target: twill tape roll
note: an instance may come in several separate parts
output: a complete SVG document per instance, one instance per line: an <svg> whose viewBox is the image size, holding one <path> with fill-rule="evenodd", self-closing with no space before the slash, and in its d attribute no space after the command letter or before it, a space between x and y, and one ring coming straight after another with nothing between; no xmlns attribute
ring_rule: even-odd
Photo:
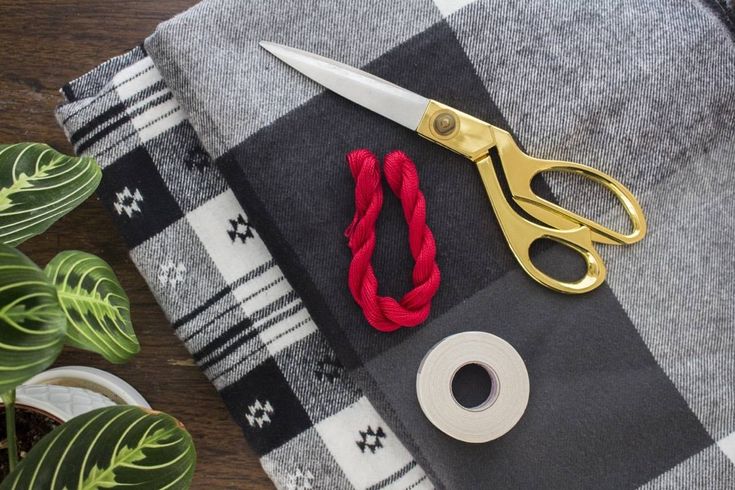
<svg viewBox="0 0 735 490"><path fill-rule="evenodd" d="M450 336L435 345L426 355L422 361L417 374L417 394L420 405L427 418L438 428L453 438L467 442L476 443L488 442L505 434L519 421L527 406L529 395L529 378L524 362L516 350L505 340L486 332L465 332ZM467 408L457 402L452 393L452 381L459 368L469 364L477 364L486 369L492 380L491 392L487 400L477 407Z"/></svg>

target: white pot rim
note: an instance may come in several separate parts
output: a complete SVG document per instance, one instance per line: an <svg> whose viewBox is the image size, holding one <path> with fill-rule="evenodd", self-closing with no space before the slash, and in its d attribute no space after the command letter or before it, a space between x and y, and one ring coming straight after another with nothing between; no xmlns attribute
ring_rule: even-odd
<svg viewBox="0 0 735 490"><path fill-rule="evenodd" d="M58 407L46 401L26 396L20 389L16 393L16 399L15 403L16 409L29 409L33 411L37 411L45 415L47 415L63 423L69 420L70 416Z"/></svg>
<svg viewBox="0 0 735 490"><path fill-rule="evenodd" d="M50 369L38 374L23 384L56 384L61 380L67 380L72 381L77 380L81 382L81 387L95 391L94 385L102 388L102 394L105 395L104 390L111 392L126 404L131 405L136 405L145 408L151 408L150 405L140 393L128 383L119 377L110 373L96 368L84 366L66 366ZM65 385L71 385L68 381Z"/></svg>

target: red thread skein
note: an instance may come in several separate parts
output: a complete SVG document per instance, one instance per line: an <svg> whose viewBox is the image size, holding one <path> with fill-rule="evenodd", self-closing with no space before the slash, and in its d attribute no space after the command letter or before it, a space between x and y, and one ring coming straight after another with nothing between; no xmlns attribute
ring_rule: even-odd
<svg viewBox="0 0 735 490"><path fill-rule="evenodd" d="M419 186L419 180L415 165L406 154L400 151L393 151L385 157L384 172L390 188L401 202L405 219L408 225L410 250L415 262L412 276L414 288L403 296L400 301L378 294L378 283L371 262L376 242L375 225L382 207L383 199L379 161L373 153L365 149L351 151L346 157L355 182L355 216L345 232L353 257L350 264L348 281L351 294L361 308L367 320L374 328L385 332L394 331L401 327L414 327L428 318L432 299L440 285L440 272L435 260L436 249L433 235L426 222L426 203Z"/></svg>

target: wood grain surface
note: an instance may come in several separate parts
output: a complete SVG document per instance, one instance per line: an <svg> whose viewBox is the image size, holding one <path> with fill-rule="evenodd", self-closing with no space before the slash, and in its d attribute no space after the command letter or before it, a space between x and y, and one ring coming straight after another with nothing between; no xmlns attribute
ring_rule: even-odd
<svg viewBox="0 0 735 490"><path fill-rule="evenodd" d="M46 233L23 244L20 248L42 267L58 252L67 249L79 249L99 255L111 264L131 299L133 322L142 346L142 352L127 365L109 365L95 355L72 349L66 350L58 360L57 365L88 365L108 370L124 378L139 390L155 408L169 413L181 420L192 434L197 447L198 459L193 489L269 489L274 488L261 468L256 456L246 444L238 427L231 420L215 390L192 362L188 353L178 340L146 285L127 255L127 251L111 219L98 201L92 198L57 223ZM45 142L64 152L73 152L53 116L54 107L61 101L58 90L64 83L84 73L110 57L120 54L137 45L161 22L195 4L196 0L89 0L81 1L59 0L0 0L0 144L27 141Z"/></svg>

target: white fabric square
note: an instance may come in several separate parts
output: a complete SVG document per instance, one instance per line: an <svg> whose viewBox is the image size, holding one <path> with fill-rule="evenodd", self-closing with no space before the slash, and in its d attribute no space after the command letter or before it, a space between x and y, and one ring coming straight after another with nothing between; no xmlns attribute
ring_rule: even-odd
<svg viewBox="0 0 735 490"><path fill-rule="evenodd" d="M446 17L457 11L463 7L470 4L476 0L433 0L436 6L444 17Z"/></svg>
<svg viewBox="0 0 735 490"><path fill-rule="evenodd" d="M719 440L717 444L720 448L730 460L735 464L735 431L729 435Z"/></svg>
<svg viewBox="0 0 735 490"><path fill-rule="evenodd" d="M228 190L210 200L198 208L187 214L186 218L199 237L223 277L229 284L241 278L260 265L270 261L271 257L262 240L254 229L249 225L248 218L231 190Z"/></svg>
<svg viewBox="0 0 735 490"><path fill-rule="evenodd" d="M316 430L352 485L359 489L364 489L389 479L391 483L406 482L413 477L416 481L423 476L410 474L420 471L410 455L374 408L367 398L361 397L358 401L332 416L315 425ZM391 488L386 485L380 488ZM405 468L409 470L402 473ZM422 482L427 482L425 477ZM396 479L390 478L395 475Z"/></svg>

